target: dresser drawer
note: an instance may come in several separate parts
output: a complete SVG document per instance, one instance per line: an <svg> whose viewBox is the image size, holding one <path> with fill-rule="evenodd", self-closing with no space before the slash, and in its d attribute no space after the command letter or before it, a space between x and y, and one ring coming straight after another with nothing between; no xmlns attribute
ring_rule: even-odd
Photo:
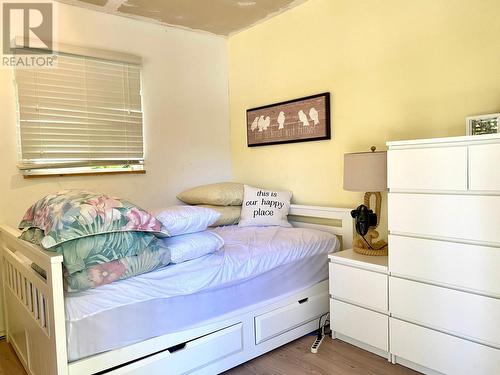
<svg viewBox="0 0 500 375"><path fill-rule="evenodd" d="M288 305L255 317L255 339L257 344L272 338L280 334L284 333L318 318L323 314L329 312L329 298L328 293L324 293L313 295Z"/></svg>
<svg viewBox="0 0 500 375"><path fill-rule="evenodd" d="M390 331L391 353L396 356L396 363L399 357L444 374L463 375L485 375L500 374L500 351L495 349L432 330L395 319L390 317Z"/></svg>
<svg viewBox="0 0 500 375"><path fill-rule="evenodd" d="M495 191L500 192L500 169L497 164L500 160L500 144L489 144L483 145L469 146L469 189L479 191Z"/></svg>
<svg viewBox="0 0 500 375"><path fill-rule="evenodd" d="M390 150L388 153L388 186L390 189L433 190L447 190L462 191L467 190L467 146L461 147L435 148L410 149L406 150Z"/></svg>
<svg viewBox="0 0 500 375"><path fill-rule="evenodd" d="M388 316L369 310L336 300L331 299L330 306L332 331L337 332L344 335L367 344L384 351L388 351Z"/></svg>
<svg viewBox="0 0 500 375"><path fill-rule="evenodd" d="M389 256L390 272L398 276L465 289L500 298L500 248L488 247L432 240L390 235L389 240Z"/></svg>
<svg viewBox="0 0 500 375"><path fill-rule="evenodd" d="M421 194L412 194L390 193L388 202L389 214L388 226L391 232L414 234L424 236L433 236L486 242L500 244L500 214L500 196L456 195Z"/></svg>
<svg viewBox="0 0 500 375"><path fill-rule="evenodd" d="M330 274L329 278L330 286L330 294L335 298L381 311L388 311L388 290L387 292L388 279L387 275L361 269L334 263L330 263Z"/></svg>
<svg viewBox="0 0 500 375"><path fill-rule="evenodd" d="M489 345L500 347L500 300L441 287L390 277L389 287L390 291L390 311L393 316L432 328L463 337L483 342Z"/></svg>

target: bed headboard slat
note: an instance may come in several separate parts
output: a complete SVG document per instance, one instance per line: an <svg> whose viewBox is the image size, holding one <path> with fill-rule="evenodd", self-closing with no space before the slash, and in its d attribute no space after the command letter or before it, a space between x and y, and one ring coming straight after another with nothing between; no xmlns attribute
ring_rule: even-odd
<svg viewBox="0 0 500 375"><path fill-rule="evenodd" d="M291 220L292 224L297 227L311 228L329 232L341 237L342 243L342 249L348 249L352 247L353 235L353 223L351 215L350 216L351 209L347 208L327 207L320 206L298 205L292 204L290 208L289 215L298 217L302 217L314 219L321 219L336 220L340 222L340 226L295 221Z"/></svg>

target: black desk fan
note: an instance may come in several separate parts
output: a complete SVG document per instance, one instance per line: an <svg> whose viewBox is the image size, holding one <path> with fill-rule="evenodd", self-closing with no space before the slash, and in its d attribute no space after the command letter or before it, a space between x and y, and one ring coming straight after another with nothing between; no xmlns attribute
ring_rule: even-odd
<svg viewBox="0 0 500 375"><path fill-rule="evenodd" d="M377 226L377 215L372 211L374 210L369 209L366 205L362 204L355 209L351 211L351 215L355 220L355 225L356 231L360 236L364 237L372 226L375 227Z"/></svg>

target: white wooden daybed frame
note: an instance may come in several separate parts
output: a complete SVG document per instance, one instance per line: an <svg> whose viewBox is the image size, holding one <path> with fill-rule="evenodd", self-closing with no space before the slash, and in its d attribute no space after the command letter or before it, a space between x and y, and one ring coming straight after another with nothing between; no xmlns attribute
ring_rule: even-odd
<svg viewBox="0 0 500 375"><path fill-rule="evenodd" d="M28 374L39 375L86 375L98 373L115 374L140 374L155 375L187 373L207 374L212 375L226 370L285 344L317 329L319 317L328 311L328 280L321 282L294 295L266 300L217 318L199 327L157 337L128 346L69 363L67 359L65 311L62 272L62 256L46 251L17 238L20 232L5 226L0 226L3 285L7 339L12 345ZM341 237L344 249L351 247L353 231L350 210L344 208L292 205L290 213L294 226L315 228L333 233ZM293 221L293 217L305 217L321 219L332 219L336 223L316 224ZM33 270L30 266L33 261L46 271L46 280Z"/></svg>

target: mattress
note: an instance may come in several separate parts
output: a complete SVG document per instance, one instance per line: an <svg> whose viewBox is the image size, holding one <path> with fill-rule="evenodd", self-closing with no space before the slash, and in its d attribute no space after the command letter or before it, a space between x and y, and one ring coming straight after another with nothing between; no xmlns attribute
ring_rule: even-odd
<svg viewBox="0 0 500 375"><path fill-rule="evenodd" d="M199 326L224 315L267 299L284 296L312 286L328 277L327 254L340 248L337 237L325 232L305 228L255 227L240 228L233 226L212 229L226 241L224 247L219 251L188 262L168 266L159 270L82 292L66 294L65 300L68 355L69 361L75 361L92 355L130 345L150 338Z"/></svg>

